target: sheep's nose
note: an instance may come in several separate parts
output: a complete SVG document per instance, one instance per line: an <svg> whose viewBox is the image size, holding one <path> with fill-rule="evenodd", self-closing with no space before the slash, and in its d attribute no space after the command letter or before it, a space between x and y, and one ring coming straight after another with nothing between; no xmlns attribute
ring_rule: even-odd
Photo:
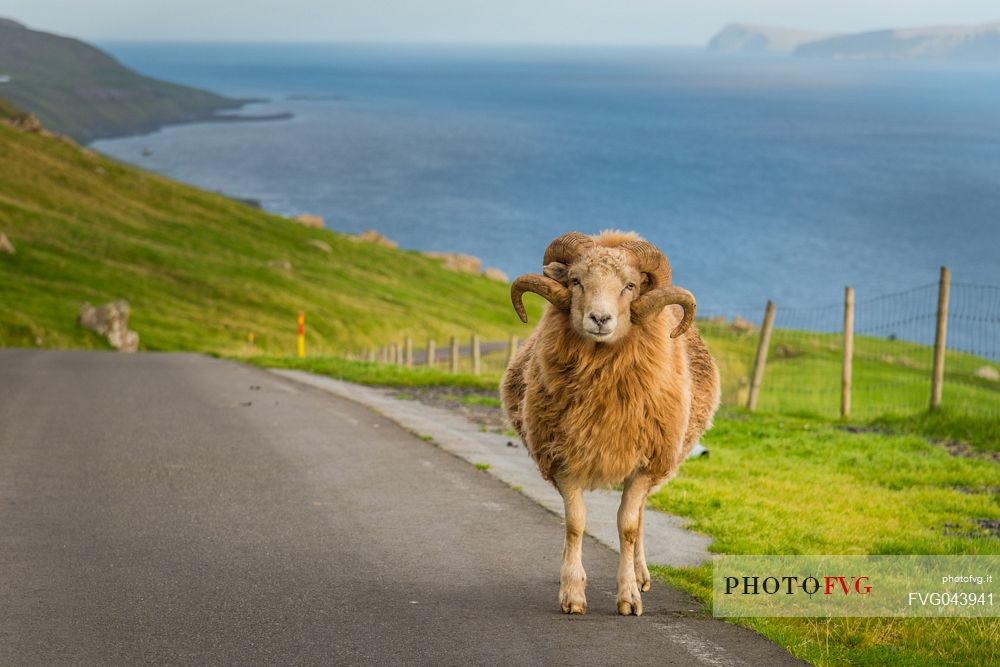
<svg viewBox="0 0 1000 667"><path fill-rule="evenodd" d="M596 323L599 327L602 326L612 319L612 314L602 313L593 312L589 314L589 318Z"/></svg>

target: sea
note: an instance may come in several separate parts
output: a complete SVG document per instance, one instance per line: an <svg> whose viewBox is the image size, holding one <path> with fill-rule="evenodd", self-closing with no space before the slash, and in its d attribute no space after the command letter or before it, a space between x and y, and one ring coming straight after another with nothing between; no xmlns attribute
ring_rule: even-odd
<svg viewBox="0 0 1000 667"><path fill-rule="evenodd" d="M147 135L96 141L98 151L205 189L259 201L265 209L284 215L320 214L332 230L354 233L373 228L407 248L471 254L513 276L538 270L548 241L566 231L635 230L661 247L671 262L675 283L694 291L702 311L758 316L768 298L783 306L801 308L839 303L848 284L861 300L936 282L940 266L949 265L954 281L1000 286L1000 65L903 62L834 62L785 57L722 56L692 49L658 47L179 43L106 42L100 45L130 67L156 77L257 101L243 108L248 114L292 113L292 119L268 122L206 123L170 126Z"/></svg>

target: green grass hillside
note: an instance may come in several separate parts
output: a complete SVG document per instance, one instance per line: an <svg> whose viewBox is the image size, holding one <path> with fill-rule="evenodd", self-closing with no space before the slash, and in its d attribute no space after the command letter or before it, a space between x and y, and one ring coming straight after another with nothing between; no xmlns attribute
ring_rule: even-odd
<svg viewBox="0 0 1000 667"><path fill-rule="evenodd" d="M151 131L165 124L181 122L213 115L216 110L238 108L242 103L207 91L165 82L141 75L124 66L105 52L78 40L29 29L14 21L0 18L0 75L9 75L11 80L0 85L0 94L22 108L37 115L47 127L86 143L98 138Z"/></svg>
<svg viewBox="0 0 1000 667"><path fill-rule="evenodd" d="M143 350L195 350L234 355L245 351L247 333L255 332L257 351L289 355L295 348L297 310L307 312L307 344L310 354L329 354L395 340L408 332L415 337L479 334L488 340L525 332L510 306L507 285L481 277L449 271L419 253L386 248L321 229L314 229L101 157L72 143L0 124L0 228L17 248L14 255L0 254L0 346L106 348L105 341L76 327L78 304L126 298L133 306L130 327L140 333ZM291 270L268 266L273 260L288 260ZM327 243L332 253L310 244L312 240ZM533 319L538 319L539 300L532 300Z"/></svg>

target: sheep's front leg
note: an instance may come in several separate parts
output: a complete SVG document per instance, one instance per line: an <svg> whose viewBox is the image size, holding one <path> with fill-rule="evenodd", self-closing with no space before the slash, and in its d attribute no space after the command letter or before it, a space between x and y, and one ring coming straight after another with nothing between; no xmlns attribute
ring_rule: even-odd
<svg viewBox="0 0 1000 667"><path fill-rule="evenodd" d="M644 508L648 494L642 499L639 509L638 520L638 528L634 556L634 565L635 575L639 589L643 592L650 590L651 580L645 557L644 544Z"/></svg>
<svg viewBox="0 0 1000 667"><path fill-rule="evenodd" d="M564 500L566 534L560 577L560 589L559 598L562 611L568 614L586 614L587 607L585 591L586 587L586 575L582 562L582 542L586 519L586 510L581 487L567 480L560 480L557 485Z"/></svg>
<svg viewBox="0 0 1000 667"><path fill-rule="evenodd" d="M635 474L626 480L617 518L620 542L620 557L617 578L617 604L618 612L623 615L641 615L643 610L636 569L637 559L641 559L645 568L644 556L637 552L637 546L641 551L641 519L642 509L649 491L654 482L649 476L642 474Z"/></svg>

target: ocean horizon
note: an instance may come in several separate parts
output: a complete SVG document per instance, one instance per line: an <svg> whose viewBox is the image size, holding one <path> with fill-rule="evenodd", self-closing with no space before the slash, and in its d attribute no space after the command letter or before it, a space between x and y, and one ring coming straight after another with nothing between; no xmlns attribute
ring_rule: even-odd
<svg viewBox="0 0 1000 667"><path fill-rule="evenodd" d="M552 238L569 230L633 229L660 246L671 261L676 283L694 291L702 311L758 316L768 298L791 308L837 303L848 284L864 299L934 282L940 265L948 265L958 282L1000 285L1000 67L925 63L843 63L780 57L754 58L712 55L690 48L606 47L105 43L100 46L142 73L235 97L268 99L245 107L245 114L292 113L290 120L258 123L200 123L167 127L152 134L96 141L98 151L205 189L260 201L265 209L283 215L318 213L332 230L356 233L373 227L406 248L472 254L512 276L540 270L541 253Z"/></svg>

